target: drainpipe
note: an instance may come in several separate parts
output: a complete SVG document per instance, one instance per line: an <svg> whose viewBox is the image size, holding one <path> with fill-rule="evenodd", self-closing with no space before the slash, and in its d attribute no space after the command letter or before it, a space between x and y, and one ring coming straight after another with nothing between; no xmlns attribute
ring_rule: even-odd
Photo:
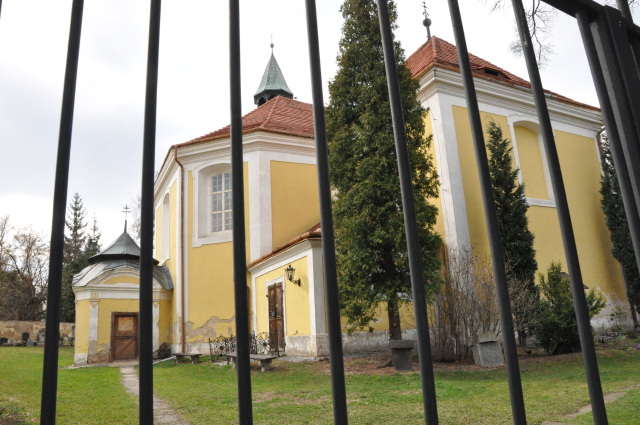
<svg viewBox="0 0 640 425"><path fill-rule="evenodd" d="M179 200L180 210L179 242L180 248L180 277L181 299L181 318L180 322L181 340L180 342L181 346L180 352L186 353L185 316L186 307L185 302L184 264L184 187L185 183L184 178L184 168L182 163L178 159L177 144L174 148L174 159L180 168L180 196Z"/></svg>

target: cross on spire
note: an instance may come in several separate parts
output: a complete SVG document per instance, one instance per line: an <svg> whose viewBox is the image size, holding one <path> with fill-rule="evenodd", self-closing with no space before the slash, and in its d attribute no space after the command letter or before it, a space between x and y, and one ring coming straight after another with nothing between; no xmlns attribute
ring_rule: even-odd
<svg viewBox="0 0 640 425"><path fill-rule="evenodd" d="M126 234L127 230L127 217L129 212L131 212L130 207L129 209L128 205L125 205L125 206L122 211L125 215L124 231Z"/></svg>
<svg viewBox="0 0 640 425"><path fill-rule="evenodd" d="M429 41L431 37L430 28L432 22L427 11L427 8L426 1L422 1L423 10L423 14L424 18L423 23L427 30L427 41Z"/></svg>

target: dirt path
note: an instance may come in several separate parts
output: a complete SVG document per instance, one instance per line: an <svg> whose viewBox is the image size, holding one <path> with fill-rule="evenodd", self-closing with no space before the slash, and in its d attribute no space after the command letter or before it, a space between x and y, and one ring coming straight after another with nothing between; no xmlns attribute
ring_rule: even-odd
<svg viewBox="0 0 640 425"><path fill-rule="evenodd" d="M618 392L608 393L604 395L604 399L605 403L609 403L619 399L625 395L629 391L640 387L640 385L634 385L629 387L625 388ZM580 408L577 413L568 414L564 416L568 420L592 411L591 404L589 404ZM544 425L566 425L562 422L556 422L546 421L541 424Z"/></svg>
<svg viewBox="0 0 640 425"><path fill-rule="evenodd" d="M181 425L190 425L181 418L162 400L154 395L154 424ZM132 366L120 367L121 377L121 381L127 392L135 396L139 396L139 380L135 370Z"/></svg>

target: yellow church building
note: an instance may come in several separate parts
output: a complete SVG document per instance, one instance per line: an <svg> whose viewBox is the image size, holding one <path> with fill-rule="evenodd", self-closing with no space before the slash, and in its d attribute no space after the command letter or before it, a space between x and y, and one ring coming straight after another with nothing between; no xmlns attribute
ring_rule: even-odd
<svg viewBox="0 0 640 425"><path fill-rule="evenodd" d="M273 345L286 354L314 357L328 355L328 343L312 109L310 104L295 100L272 53L254 100L257 107L243 118L245 216L249 321L255 333L268 332ZM155 184L155 208L154 349L167 342L174 352L209 352L208 339L235 334L235 316L233 299L230 133L229 126L169 148ZM433 37L405 61L420 85L417 98L429 112L425 117L427 132L433 135L433 152L441 185L437 228L450 252L471 248L489 253L477 171L456 48L442 39ZM594 326L606 326L609 314L620 309L628 315L629 309L620 266L612 256L609 235L599 203L600 162L597 136L602 124L600 110L547 91L547 100L557 143L585 284L604 295L608 307L593 321ZM535 238L536 258L541 271L552 261L565 261L553 193L529 82L470 54L483 122L495 121L512 142L514 163L526 185L529 223ZM73 287L76 297L76 364L114 361L137 353L138 270L136 261L137 247L126 232L111 246L91 260L91 265L75 277ZM344 335L345 352L381 349L388 343L386 315L382 314L372 333ZM416 335L408 325L407 336Z"/></svg>

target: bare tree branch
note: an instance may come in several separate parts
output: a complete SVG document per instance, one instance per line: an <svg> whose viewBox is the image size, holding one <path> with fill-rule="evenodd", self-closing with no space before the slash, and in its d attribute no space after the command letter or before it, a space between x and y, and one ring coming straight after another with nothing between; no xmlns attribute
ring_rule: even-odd
<svg viewBox="0 0 640 425"><path fill-rule="evenodd" d="M539 66L543 67L548 63L553 52L553 45L550 38L557 14L556 9L550 6L541 0L529 0L524 3L526 10L527 21ZM481 0L488 6L491 13L502 11L509 6L505 0ZM511 43L510 50L517 56L522 55L522 46L519 38L516 34L516 40ZM640 0L628 0L629 5L633 8L639 4ZM604 3L614 6L616 5L616 0L606 0Z"/></svg>
<svg viewBox="0 0 640 425"><path fill-rule="evenodd" d="M0 299L0 320L39 320L43 317L47 288L48 258L48 246L43 237L35 232L30 228L15 229L10 226L8 216L0 218L0 291L2 295Z"/></svg>

